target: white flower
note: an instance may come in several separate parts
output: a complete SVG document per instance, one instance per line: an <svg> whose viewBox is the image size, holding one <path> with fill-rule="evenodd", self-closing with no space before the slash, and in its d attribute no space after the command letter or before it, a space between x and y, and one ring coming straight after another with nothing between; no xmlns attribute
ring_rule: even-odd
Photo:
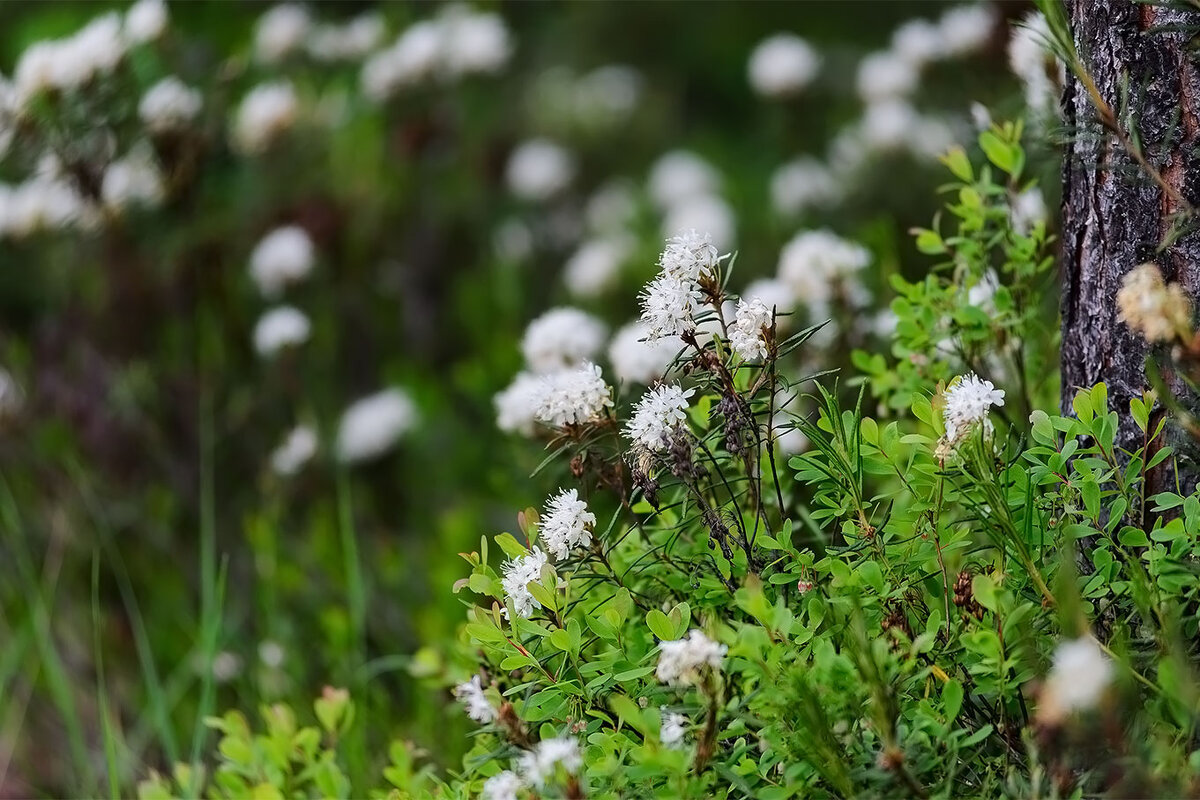
<svg viewBox="0 0 1200 800"><path fill-rule="evenodd" d="M766 97L781 97L795 94L806 87L816 75L820 65L820 59L813 47L799 36L789 33L780 33L769 37L756 46L749 59L748 70L750 83L755 92Z"/></svg>
<svg viewBox="0 0 1200 800"><path fill-rule="evenodd" d="M315 264L315 248L306 231L301 226L291 225L276 229L265 236L255 248L250 257L250 272L261 293L268 298L278 296L286 286L299 282L308 276Z"/></svg>
<svg viewBox="0 0 1200 800"><path fill-rule="evenodd" d="M302 47L309 34L312 23L308 10L303 6L291 2L273 6L260 17L255 27L254 48L255 58L262 63L271 64L277 63Z"/></svg>
<svg viewBox="0 0 1200 800"><path fill-rule="evenodd" d="M981 309L990 314L995 311L994 298L1000 285L998 276L994 269L989 268L967 291L967 304Z"/></svg>
<svg viewBox="0 0 1200 800"><path fill-rule="evenodd" d="M521 350L529 369L535 372L543 373L577 365L596 356L603 348L608 329L600 320L580 310L569 307L561 307L547 311L527 325L521 344Z"/></svg>
<svg viewBox="0 0 1200 800"><path fill-rule="evenodd" d="M286 653L283 647L278 642L271 640L264 640L259 644L258 651L259 657L264 665L272 669L277 669L283 664Z"/></svg>
<svg viewBox="0 0 1200 800"><path fill-rule="evenodd" d="M742 294L744 298L759 298L770 312L773 308L779 316L776 320L776 324L781 328L787 327L788 319L785 315L793 311L796 303L796 299L787 284L778 279L757 279L748 285Z"/></svg>
<svg viewBox="0 0 1200 800"><path fill-rule="evenodd" d="M191 123L200 113L203 101L200 92L187 86L175 76L168 76L153 85L142 97L138 109L140 119L151 132L158 133L182 129Z"/></svg>
<svg viewBox="0 0 1200 800"><path fill-rule="evenodd" d="M708 233L700 234L694 228L681 232L669 238L657 262L664 274L693 283L715 276L716 267L720 259L718 251Z"/></svg>
<svg viewBox="0 0 1200 800"><path fill-rule="evenodd" d="M1191 336L1192 309L1189 297L1178 283L1166 283L1159 268L1153 263L1146 263L1138 266L1125 275L1116 297L1119 318L1133 330L1139 333L1149 342L1166 342L1176 337Z"/></svg>
<svg viewBox="0 0 1200 800"><path fill-rule="evenodd" d="M308 317L302 311L290 306L280 306L264 313L256 324L254 332L254 346L259 355L265 357L273 356L286 347L292 347L304 343L309 338L311 327Z"/></svg>
<svg viewBox="0 0 1200 800"><path fill-rule="evenodd" d="M540 740L533 750L521 755L519 769L526 779L541 790L554 777L557 767L561 766L567 773L574 775L582 766L582 760L577 741L573 738L563 737Z"/></svg>
<svg viewBox="0 0 1200 800"><path fill-rule="evenodd" d="M493 13L476 13L463 6L449 6L442 14L442 57L446 74L452 78L472 74L494 74L507 64L512 51L509 33L501 17Z"/></svg>
<svg viewBox="0 0 1200 800"><path fill-rule="evenodd" d="M946 10L939 21L939 27L946 56L951 57L965 55L982 49L989 40L995 25L995 15L992 8L986 2L972 5L959 6Z"/></svg>
<svg viewBox="0 0 1200 800"><path fill-rule="evenodd" d="M377 102L382 102L402 88L415 84L430 77L436 70L442 46L441 41L442 35L440 27L434 21L423 21L415 24L403 32L394 44L374 54L364 63L361 75L361 82L365 95Z"/></svg>
<svg viewBox="0 0 1200 800"><path fill-rule="evenodd" d="M593 297L601 293L613 284L623 263L628 259L633 249L633 242L628 236L591 239L584 242L568 260L564 268L563 280L569 291L574 295L582 297Z"/></svg>
<svg viewBox="0 0 1200 800"><path fill-rule="evenodd" d="M497 427L503 432L521 434L529 437L535 432L537 420L536 414L544 393L544 382L542 376L526 372L520 372L509 386L494 396L493 400L497 415Z"/></svg>
<svg viewBox="0 0 1200 800"><path fill-rule="evenodd" d="M718 191L720 180L717 171L706 161L691 151L675 150L661 156L652 167L648 181L648 193L655 204L661 209L666 210L691 197L713 195Z"/></svg>
<svg viewBox="0 0 1200 800"><path fill-rule="evenodd" d="M857 91L862 100L868 103L893 97L910 95L916 88L918 81L918 72L910 62L889 51L882 51L867 55L859 64L857 76Z"/></svg>
<svg viewBox="0 0 1200 800"><path fill-rule="evenodd" d="M218 683L227 683L235 679L242 672L242 658L235 653L228 651L222 651L214 655L211 664L211 673L214 681Z"/></svg>
<svg viewBox="0 0 1200 800"><path fill-rule="evenodd" d="M541 571L548 562L547 555L535 545L530 553L507 561L502 567L502 586L507 601L511 602L518 617L527 618L542 604L527 589L529 582L540 581ZM503 613L508 616L507 605Z"/></svg>
<svg viewBox="0 0 1200 800"><path fill-rule="evenodd" d="M164 0L139 0L126 11L124 22L125 39L133 44L138 44L155 40L159 38L165 33L169 17L167 7Z"/></svg>
<svg viewBox="0 0 1200 800"><path fill-rule="evenodd" d="M1049 723L1057 722L1069 713L1094 707L1099 702L1112 679L1114 671L1112 661L1104 654L1096 640L1089 636L1061 642L1055 650L1052 669L1041 691L1038 717Z"/></svg>
<svg viewBox="0 0 1200 800"><path fill-rule="evenodd" d="M532 254L534 245L533 234L527 225L519 219L511 218L501 222L493 232L492 245L497 257L506 262L517 263L524 261Z"/></svg>
<svg viewBox="0 0 1200 800"><path fill-rule="evenodd" d="M777 275L788 287L798 301L819 307L825 306L833 300L839 287L844 289L846 283L856 281L857 274L870 263L870 253L860 245L841 238L826 229L798 233L781 251ZM854 292L846 292L851 300L855 298Z"/></svg>
<svg viewBox="0 0 1200 800"><path fill-rule="evenodd" d="M513 194L522 199L532 201L543 201L565 189L574 177L576 167L572 155L562 147L546 139L534 139L525 142L516 148L510 156L506 171L507 183Z"/></svg>
<svg viewBox="0 0 1200 800"><path fill-rule="evenodd" d="M941 31L938 26L924 19L913 19L899 26L893 33L891 43L891 51L900 58L919 70L924 65L938 60L945 55Z"/></svg>
<svg viewBox="0 0 1200 800"><path fill-rule="evenodd" d="M664 235L685 230L703 230L716 247L726 250L731 249L735 241L736 233L736 217L730 205L723 199L715 195L700 195L683 200L671 207L663 220L661 228Z"/></svg>
<svg viewBox="0 0 1200 800"><path fill-rule="evenodd" d="M499 714L487 698L482 687L480 675L476 674L468 681L457 684L454 690L455 697L465 706L468 716L477 723L486 724L493 722Z"/></svg>
<svg viewBox="0 0 1200 800"><path fill-rule="evenodd" d="M298 115L299 103L296 93L290 82L278 81L257 85L244 97L237 111L232 130L232 142L236 149L244 154L259 154L266 151L275 140L293 126Z"/></svg>
<svg viewBox="0 0 1200 800"><path fill-rule="evenodd" d="M677 640L659 642L660 654L655 676L661 682L676 686L685 686L693 683L698 679L700 671L707 666L714 670L720 669L728 648L711 640L701 631L693 628L685 638Z"/></svg>
<svg viewBox="0 0 1200 800"><path fill-rule="evenodd" d="M336 445L336 454L341 461L350 463L364 461L379 456L391 448L401 436L415 425L417 415L414 403L407 394L399 389L391 388L376 393L356 401L345 410L340 421Z"/></svg>
<svg viewBox="0 0 1200 800"><path fill-rule="evenodd" d="M0 420L15 415L20 411L24 401L24 395L19 385L8 370L0 366Z"/></svg>
<svg viewBox="0 0 1200 800"><path fill-rule="evenodd" d="M285 439L272 453L270 459L272 468L278 475L289 476L296 474L316 453L318 444L318 438L315 430L305 425L298 425L290 431Z"/></svg>
<svg viewBox="0 0 1200 800"><path fill-rule="evenodd" d="M586 224L593 232L604 235L622 234L631 225L637 214L637 202L632 188L625 181L610 181L597 190L588 200L585 212Z"/></svg>
<svg viewBox="0 0 1200 800"><path fill-rule="evenodd" d="M686 733L687 717L678 713L663 713L660 729L660 741L669 747L681 746Z"/></svg>
<svg viewBox="0 0 1200 800"><path fill-rule="evenodd" d="M560 370L543 376L535 416L538 421L554 427L583 424L600 420L606 408L613 406L610 388L603 379L600 367L586 360L579 367Z"/></svg>
<svg viewBox="0 0 1200 800"><path fill-rule="evenodd" d="M1025 16L1022 21L1013 27L1008 47L1008 59L1011 70L1022 82L1026 106L1037 119L1056 115L1058 110L1058 90L1051 69L1062 79L1063 67L1053 56L1049 48L1052 37L1047 21L1041 11L1032 11Z"/></svg>
<svg viewBox="0 0 1200 800"><path fill-rule="evenodd" d="M642 91L643 77L634 69L628 66L611 64L599 67L578 79L570 89L574 97L575 115L583 124L593 128L613 126L626 120L636 108Z"/></svg>
<svg viewBox="0 0 1200 800"><path fill-rule="evenodd" d="M661 452L667 448L671 441L687 428L688 399L695 393L693 389L684 390L674 384L664 384L648 390L634 407L632 415L624 430L624 434L633 442L635 449L651 452Z"/></svg>
<svg viewBox="0 0 1200 800"><path fill-rule="evenodd" d="M162 200L164 193L163 179L152 154L143 148L136 148L124 157L109 164L102 178L101 195L104 205L112 210L120 210L133 205L155 206Z"/></svg>
<svg viewBox="0 0 1200 800"><path fill-rule="evenodd" d="M110 73L122 60L126 52L127 44L122 31L122 19L118 13L108 13L94 19L74 34L63 39L37 41L22 53L15 69L13 82L18 105L23 106L42 91L54 89L69 91L82 86L97 76Z"/></svg>
<svg viewBox="0 0 1200 800"><path fill-rule="evenodd" d="M571 550L577 548L585 548L590 545L592 538L592 528L596 521L595 515L589 511L586 502L579 499L577 489L562 490L548 502L541 523L539 535L550 554L558 560L567 559Z"/></svg>
<svg viewBox="0 0 1200 800"><path fill-rule="evenodd" d="M386 33L385 23L381 15L374 12L361 14L342 25L324 24L315 27L309 34L306 46L309 53L316 60L329 62L350 61L364 57L379 47Z"/></svg>
<svg viewBox="0 0 1200 800"><path fill-rule="evenodd" d="M1043 194L1038 186L1032 186L1012 197L1010 208L1010 219L1014 230L1023 235L1029 235L1038 224L1046 221L1048 213Z"/></svg>
<svg viewBox="0 0 1200 800"><path fill-rule="evenodd" d="M646 326L648 335L651 340L682 335L694 331L696 327L694 316L700 307L703 297L696 284L663 272L644 288L640 296L641 310L640 321Z"/></svg>
<svg viewBox="0 0 1200 800"><path fill-rule="evenodd" d="M826 207L837 202L842 195L839 183L830 170L818 161L810 158L800 158L780 166L772 175L770 188L773 207L780 216L793 216L812 208Z"/></svg>
<svg viewBox="0 0 1200 800"><path fill-rule="evenodd" d="M957 380L945 392L945 404L943 412L946 440L951 443L957 442L974 426L981 423L990 428L988 414L991 406L1004 406L1004 391L996 389L992 382L984 380L972 373Z"/></svg>
<svg viewBox="0 0 1200 800"><path fill-rule="evenodd" d="M43 230L52 230L76 226L88 226L95 218L95 210L82 198L74 187L60 176L39 174L16 186L0 186L0 233L17 237L24 237Z"/></svg>
<svg viewBox="0 0 1200 800"><path fill-rule="evenodd" d="M482 789L482 800L517 800L517 793L524 787L524 783L517 774L509 770L505 770L488 778L485 782Z"/></svg>
<svg viewBox="0 0 1200 800"><path fill-rule="evenodd" d="M608 351L609 360L617 381L638 383L647 385L664 375L680 350L680 343L669 339L651 339L649 329L643 322L636 321L621 328L614 336Z"/></svg>
<svg viewBox="0 0 1200 800"><path fill-rule="evenodd" d="M861 122L860 130L864 144L872 150L887 152L905 147L913 138L913 133L918 127L920 117L913 106L907 101L899 98L885 98L869 102Z"/></svg>
<svg viewBox="0 0 1200 800"><path fill-rule="evenodd" d="M772 325L772 310L760 297L753 297L748 301L739 298L734 322L729 331L729 344L736 355L746 361L760 360L768 355L768 345L764 331L769 330Z"/></svg>

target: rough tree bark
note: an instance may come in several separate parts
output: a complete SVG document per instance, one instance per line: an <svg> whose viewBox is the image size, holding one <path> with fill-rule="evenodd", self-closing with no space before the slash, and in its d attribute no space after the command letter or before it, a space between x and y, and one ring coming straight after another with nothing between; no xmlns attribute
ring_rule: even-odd
<svg viewBox="0 0 1200 800"><path fill-rule="evenodd" d="M1125 447L1140 446L1142 437L1128 412L1129 402L1146 388L1145 364L1146 344L1117 319L1115 297L1124 275L1140 263L1156 261L1167 279L1182 282L1194 299L1200 299L1200 233L1191 232L1160 251L1176 211L1200 203L1200 74L1187 42L1200 26L1200 11L1161 7L1124 0L1067 0L1069 20L1080 60L1128 138L1140 145L1158 180L1123 147L1118 136L1103 126L1092 99L1079 79L1068 78L1063 104L1066 129L1070 135L1063 170L1062 405L1067 412L1076 391L1102 381L1108 384L1110 403L1122 419L1117 442ZM1179 26L1192 26L1192 32L1180 31Z"/></svg>

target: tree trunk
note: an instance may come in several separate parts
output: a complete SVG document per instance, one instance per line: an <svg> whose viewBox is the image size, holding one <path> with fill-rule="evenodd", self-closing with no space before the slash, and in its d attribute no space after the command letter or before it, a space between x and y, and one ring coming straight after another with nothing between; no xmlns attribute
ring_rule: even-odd
<svg viewBox="0 0 1200 800"><path fill-rule="evenodd" d="M1068 78L1063 104L1066 129L1071 137L1064 160L1062 266L1062 405L1068 413L1076 390L1106 382L1112 407L1120 415L1119 446L1141 447L1142 437L1129 413L1129 402L1147 387L1145 372L1146 343L1118 320L1115 299L1124 275L1140 263L1156 261L1167 279L1181 282L1194 299L1200 298L1200 234L1192 232L1159 251L1172 229L1172 215L1200 200L1200 72L1188 51L1189 38L1200 29L1200 12L1165 8L1123 0L1066 0L1077 55L1129 142L1135 142L1158 178L1137 161L1111 130L1104 129L1092 98L1078 79ZM1193 25L1191 32L1172 30L1179 25Z"/></svg>

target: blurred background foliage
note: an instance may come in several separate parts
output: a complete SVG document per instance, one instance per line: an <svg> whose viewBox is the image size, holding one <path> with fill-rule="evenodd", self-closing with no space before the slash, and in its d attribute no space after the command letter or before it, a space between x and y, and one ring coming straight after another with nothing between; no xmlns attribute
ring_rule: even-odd
<svg viewBox="0 0 1200 800"><path fill-rule="evenodd" d="M826 226L871 247L877 307L887 306L887 274L918 278L930 263L911 246L909 228L929 225L945 174L938 164L899 153L874 158L837 206L786 218L771 206L770 177L781 164L803 154L821 158L832 138L863 113L854 78L862 55L886 47L893 30L906 19L938 17L948 6L937 2L497 4L515 49L504 72L412 91L377 107L359 95L359 64L257 64L249 55L255 24L268 3L192 2L171 4L171 32L159 47L134 52L129 66L139 87L172 73L204 92L202 173L164 208L131 214L97 232L0 240L0 359L26 393L20 415L5 419L0 444L0 522L3 526L0 625L0 796L95 793L105 726L118 732L126 786L144 766L189 758L199 715L285 698L301 703L326 684L353 687L369 739L363 751L383 753L388 740L409 737L448 767L465 751L466 717L450 708L443 663L463 608L449 588L464 572L455 553L476 548L480 536L515 527L515 511L537 502L527 480L543 454L495 430L492 396L521 368L518 341L527 322L549 307L572 302L561 280L590 193L617 178L639 188L661 154L686 147L717 167L723 197L736 215L737 283L772 274L780 247L799 230ZM350 468L327 456L289 480L269 469L269 453L296 422L312 422L328 441L349 401L393 383L413 394L421 421L391 454ZM285 222L302 224L317 245L317 269L287 299L310 316L314 331L304 350L266 361L255 354L251 334L264 305L246 271L248 256L262 235ZM995 39L978 53L929 68L912 99L917 108L955 115L970 143L969 104L981 102L1000 120L1022 108L1019 88L1006 63L1007 30L998 24ZM261 158L243 159L220 142L231 109L250 86L284 73L312 113L292 135ZM539 100L550 69L582 74L607 64L629 65L640 75L640 94L628 119L588 126ZM802 34L823 56L821 76L796 99L764 100L747 86L746 59L759 41L780 30ZM71 33L113 4L8 2L0 6L0 72L8 74L30 43ZM569 147L579 166L572 186L550 205L519 201L505 187L506 162L515 145L537 135ZM615 327L636 315L635 292L652 275L662 236L653 207L637 190L635 255L609 292L577 303ZM408 24L440 12L436 4L313 3L312 15L331 21L378 9L392 38ZM496 246L497 232L514 223L533 238L527 253ZM0 179L14 182L29 170L13 156L0 161ZM116 87L108 110L137 96ZM995 6L1008 19L1026 10L1014 3ZM346 559L349 540L357 546L358 574ZM363 644L358 644L356 602L362 603ZM538 476L540 490L555 489L553 476Z"/></svg>

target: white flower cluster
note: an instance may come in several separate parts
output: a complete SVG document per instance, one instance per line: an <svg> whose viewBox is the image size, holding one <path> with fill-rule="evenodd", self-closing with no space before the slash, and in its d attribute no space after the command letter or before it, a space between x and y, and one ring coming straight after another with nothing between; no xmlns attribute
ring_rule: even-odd
<svg viewBox="0 0 1200 800"><path fill-rule="evenodd" d="M521 349L527 366L535 372L544 373L579 364L596 356L604 346L607 330L603 323L591 315L572 307L559 307L546 312L531 322L527 327L522 340Z"/></svg>
<svg viewBox="0 0 1200 800"><path fill-rule="evenodd" d="M791 33L777 33L760 42L752 52L748 64L748 74L750 83L755 92L764 97L786 97L795 95L808 86L817 74L821 61L815 49L803 38Z"/></svg>
<svg viewBox="0 0 1200 800"><path fill-rule="evenodd" d="M0 237L22 238L43 231L76 227L89 229L100 223L96 208L84 199L66 178L54 172L40 172L19 184L11 185L0 184Z"/></svg>
<svg viewBox="0 0 1200 800"><path fill-rule="evenodd" d="M502 567L502 587L507 599L519 617L527 618L541 605L528 589L528 583L540 580L542 568L548 564L547 554L535 545L531 552L508 561ZM507 604L503 613L508 616Z"/></svg>
<svg viewBox="0 0 1200 800"><path fill-rule="evenodd" d="M264 64L276 64L303 51L319 62L342 62L362 59L380 47L386 34L386 27L382 16L377 13L364 13L342 24L330 23L316 24L305 6L293 3L284 3L271 8L261 16L256 25L253 49L255 59Z"/></svg>
<svg viewBox="0 0 1200 800"><path fill-rule="evenodd" d="M290 431L283 441L272 453L270 459L272 469L278 474L286 477L296 474L316 453L318 445L318 439L316 431L307 425L298 425Z"/></svg>
<svg viewBox="0 0 1200 800"><path fill-rule="evenodd" d="M142 97L138 109L139 116L142 122L151 133L164 133L185 129L198 116L202 108L203 100L200 92L188 86L175 76L169 76L152 85Z"/></svg>
<svg viewBox="0 0 1200 800"><path fill-rule="evenodd" d="M981 379L973 373L962 377L952 384L945 392L945 403L943 414L946 441L952 444L957 442L975 426L981 423L990 431L990 421L988 417L991 406L1004 406L1004 391L995 388L992 382Z"/></svg>
<svg viewBox="0 0 1200 800"><path fill-rule="evenodd" d="M253 48L255 59L264 64L276 64L302 48L312 28L312 20L306 7L295 3L282 3L269 8L259 19L255 27Z"/></svg>
<svg viewBox="0 0 1200 800"><path fill-rule="evenodd" d="M634 407L631 417L624 430L625 435L631 440L636 450L654 453L665 451L672 439L686 429L689 399L694 393L693 389L684 390L674 384L664 384L648 390Z"/></svg>
<svg viewBox="0 0 1200 800"><path fill-rule="evenodd" d="M1104 653L1095 639L1090 636L1085 636L1078 639L1061 642L1055 650L1051 672L1042 687L1039 697L1038 717L1045 724L1057 723L1070 713L1095 707L1102 698L1113 677L1113 663Z"/></svg>
<svg viewBox="0 0 1200 800"><path fill-rule="evenodd" d="M801 157L782 165L772 175L770 189L773 208L780 216L792 217L814 208L824 208L834 205L841 199L843 191L841 183L831 170L819 161L810 157Z"/></svg>
<svg viewBox="0 0 1200 800"><path fill-rule="evenodd" d="M569 774L574 775L582 766L582 760L577 740L569 737L558 737L542 740L530 751L523 753L519 761L519 771L529 783L540 789L553 779L559 767L563 769Z"/></svg>
<svg viewBox="0 0 1200 800"><path fill-rule="evenodd" d="M542 120L546 127L560 130L573 128L588 131L603 131L612 129L628 120L637 107L643 91L643 78L635 68L619 64L606 64L580 75L564 65L545 69L533 83L530 91L529 104L536 118Z"/></svg>
<svg viewBox="0 0 1200 800"><path fill-rule="evenodd" d="M580 425L597 421L602 417L606 409L612 407L611 389L604 380L599 365L586 361L578 367L562 369L545 375L541 379L534 416L536 420L552 427L561 428L570 425Z"/></svg>
<svg viewBox="0 0 1200 800"><path fill-rule="evenodd" d="M315 249L311 239L305 229L297 225L290 225L272 230L256 246L250 257L250 274L263 297L271 298L279 296L287 286L304 280L311 272L315 263Z"/></svg>
<svg viewBox="0 0 1200 800"><path fill-rule="evenodd" d="M700 288L700 280L714 278L720 257L708 233L702 235L693 229L676 235L667 240L667 244L659 259L660 274L643 289L641 296L641 320L647 327L651 339L684 335L696 329L695 317L699 311L703 298Z"/></svg>
<svg viewBox="0 0 1200 800"><path fill-rule="evenodd" d="M465 706L468 716L474 721L481 724L493 723L499 714L486 696L482 685L480 676L476 674L468 681L457 684L454 690L455 697Z"/></svg>
<svg viewBox="0 0 1200 800"><path fill-rule="evenodd" d="M504 770L488 778L485 782L482 789L482 800L517 800L519 791L524 788L524 783L516 773L510 770Z"/></svg>
<svg viewBox="0 0 1200 800"><path fill-rule="evenodd" d="M270 309L262 315L256 324L253 336L255 350L261 356L267 358L273 357L285 348L298 346L308 340L311 329L311 324L307 316L297 308L285 305Z"/></svg>
<svg viewBox="0 0 1200 800"><path fill-rule="evenodd" d="M101 201L107 209L118 212L135 205L154 206L161 202L165 194L164 182L153 153L144 147L136 147L125 156L110 163L104 173L101 186Z"/></svg>
<svg viewBox="0 0 1200 800"><path fill-rule="evenodd" d="M501 17L495 14L476 12L462 6L452 5L446 7L437 17L416 23L403 32L393 44L371 56L363 65L361 81L365 95L377 101L383 101L405 88L434 81L454 81L473 74L496 74L508 63L512 50L509 32Z"/></svg>
<svg viewBox="0 0 1200 800"><path fill-rule="evenodd" d="M1065 67L1053 54L1050 48L1052 37L1047 21L1041 11L1031 11L1013 28L1008 47L1008 57L1010 68L1022 83L1026 107L1035 121L1044 122L1056 119L1059 111L1058 104L1059 87L1065 79Z"/></svg>
<svg viewBox="0 0 1200 800"><path fill-rule="evenodd" d="M692 685L699 677L702 670L706 667L716 670L720 669L728 648L711 640L701 631L693 628L686 637L678 640L660 642L660 654L655 676L661 682L676 686Z"/></svg>
<svg viewBox="0 0 1200 800"><path fill-rule="evenodd" d="M1139 333L1150 343L1167 342L1177 337L1190 336L1192 321L1191 303L1184 289L1177 283L1166 283L1160 270L1154 263L1146 263L1136 267L1124 276L1121 289L1117 293L1116 300L1119 318L1134 331Z"/></svg>
<svg viewBox="0 0 1200 800"><path fill-rule="evenodd" d="M397 388L389 388L355 401L343 412L339 425L336 444L336 455L344 463L360 462L376 458L391 449L403 434L413 427L417 419L416 407L411 398L403 391Z"/></svg>
<svg viewBox="0 0 1200 800"><path fill-rule="evenodd" d="M231 143L241 154L254 155L263 153L281 136L293 127L299 114L299 100L291 82L281 80L259 85L250 90L242 100L236 113L231 133Z"/></svg>
<svg viewBox="0 0 1200 800"><path fill-rule="evenodd" d="M727 250L733 247L736 233L736 220L731 208L719 194L720 178L715 168L697 154L684 150L674 150L660 157L651 168L647 184L647 191L651 199L663 216L662 229L664 236L671 236L683 230L693 229L707 231L716 247Z"/></svg>
<svg viewBox="0 0 1200 800"><path fill-rule="evenodd" d="M120 14L108 13L94 19L77 32L65 38L40 40L28 47L21 55L14 70L13 81L14 97L18 108L24 109L33 99L46 91L69 92L77 90L94 80L112 73L122 61L130 46L135 43L127 37ZM135 20L142 12L134 14Z"/></svg>
<svg viewBox="0 0 1200 800"><path fill-rule="evenodd" d="M1032 186L1014 195L1011 199L1009 216L1011 224L1014 230L1020 234L1027 236L1034 230L1038 223L1043 223L1047 220L1048 212L1043 193L1039 187Z"/></svg>
<svg viewBox="0 0 1200 800"><path fill-rule="evenodd" d="M772 324L772 310L760 297L753 297L748 301L742 299L738 301L735 320L729 332L729 344L734 353L746 362L766 358L769 351L766 332L770 331Z"/></svg>
<svg viewBox="0 0 1200 800"><path fill-rule="evenodd" d="M687 717L679 713L663 713L660 728L660 741L669 747L676 747L681 746L686 733Z"/></svg>
<svg viewBox="0 0 1200 800"><path fill-rule="evenodd" d="M7 369L0 367L0 421L16 415L24 404L24 394L16 380Z"/></svg>
<svg viewBox="0 0 1200 800"><path fill-rule="evenodd" d="M678 341L666 338L652 339L648 326L638 320L623 327L614 335L607 354L615 376L618 381L638 383L647 385L664 376L682 347Z"/></svg>
<svg viewBox="0 0 1200 800"><path fill-rule="evenodd" d="M518 198L534 202L544 201L564 190L573 179L576 169L574 158L565 148L549 140L538 138L523 142L511 152L506 171L506 178L510 191Z"/></svg>
<svg viewBox="0 0 1200 800"><path fill-rule="evenodd" d="M536 429L536 410L542 396L543 377L527 372L522 372L517 375L509 386L495 395L494 400L497 416L497 426L502 432L532 436Z"/></svg>
<svg viewBox="0 0 1200 800"><path fill-rule="evenodd" d="M138 0L126 12L124 20L124 35L127 42L134 45L154 41L165 35L169 21L169 15L165 0Z"/></svg>
<svg viewBox="0 0 1200 800"><path fill-rule="evenodd" d="M575 296L589 298L598 296L613 284L623 264L628 260L634 249L634 242L631 236L623 235L602 236L585 241L568 260L564 267L563 280L569 292Z"/></svg>
<svg viewBox="0 0 1200 800"><path fill-rule="evenodd" d="M347 62L362 59L378 49L382 44L387 32L383 17L379 13L365 12L340 25L331 23L317 25L310 31L306 45L309 55L316 60L324 62Z"/></svg>
<svg viewBox="0 0 1200 800"><path fill-rule="evenodd" d="M592 530L596 521L595 515L588 510L587 503L579 498L577 489L562 490L547 503L540 527L539 534L549 553L559 560L567 559L572 549L589 547L592 540Z"/></svg>

